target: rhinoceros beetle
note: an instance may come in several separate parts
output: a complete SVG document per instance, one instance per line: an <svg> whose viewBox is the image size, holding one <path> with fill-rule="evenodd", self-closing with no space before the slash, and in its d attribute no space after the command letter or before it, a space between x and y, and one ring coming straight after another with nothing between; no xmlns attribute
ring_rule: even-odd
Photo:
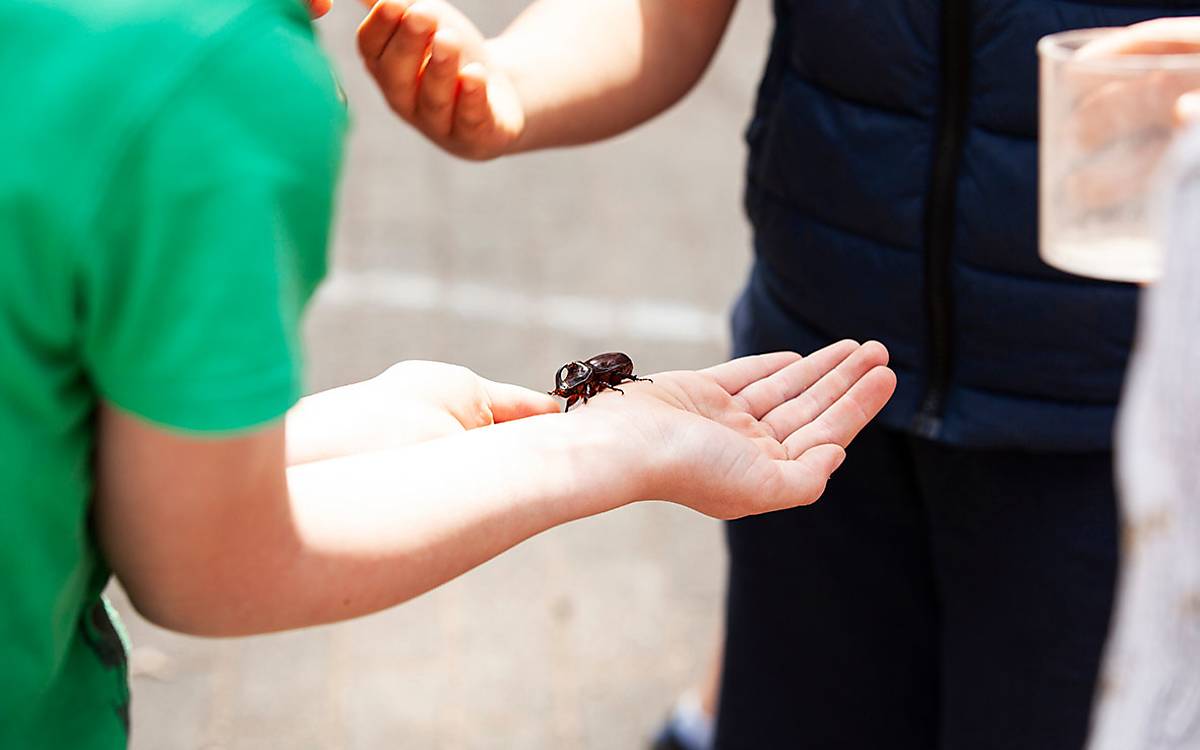
<svg viewBox="0 0 1200 750"><path fill-rule="evenodd" d="M556 388L548 394L568 399L564 411L568 410L581 398L586 405L588 399L608 388L624 394L618 385L625 382L640 381L653 382L648 378L641 378L633 374L633 362L629 356L620 352L611 352L596 355L585 361L574 361L563 365L556 374Z"/></svg>

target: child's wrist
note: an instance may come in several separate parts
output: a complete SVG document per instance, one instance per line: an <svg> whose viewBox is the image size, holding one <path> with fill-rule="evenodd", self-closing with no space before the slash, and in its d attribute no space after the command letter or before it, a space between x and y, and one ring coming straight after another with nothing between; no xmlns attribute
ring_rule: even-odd
<svg viewBox="0 0 1200 750"><path fill-rule="evenodd" d="M602 512L656 496L657 477L663 474L661 452L645 444L640 435L634 433L628 420L607 410L596 409L590 410L584 405L564 414L548 415L556 421L559 438L567 447L573 474L580 485L577 489L589 509L584 515Z"/></svg>

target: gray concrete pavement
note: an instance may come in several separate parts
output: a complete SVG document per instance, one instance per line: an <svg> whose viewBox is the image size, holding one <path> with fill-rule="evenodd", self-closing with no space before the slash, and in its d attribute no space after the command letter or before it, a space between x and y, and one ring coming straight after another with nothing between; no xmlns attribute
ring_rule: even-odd
<svg viewBox="0 0 1200 750"><path fill-rule="evenodd" d="M548 389L559 363L607 349L628 350L643 371L712 364L728 350L723 319L749 264L748 235L740 207L743 128L766 47L768 3L744 3L711 71L691 98L654 124L603 146L526 156L483 165L458 162L435 151L388 114L353 54L353 31L362 11L347 0L320 26L349 96L355 120L341 196L332 277L312 310L307 329L313 390L368 377L399 359L424 358L462 363L492 378ZM360 621L277 636L221 641L180 637L151 626L133 614L116 591L133 640L133 749L400 748L589 748L640 748L677 692L700 673L718 627L724 557L718 525L675 507L649 503L554 530L415 602ZM522 4L513 0L462 2L489 32L500 29Z"/></svg>

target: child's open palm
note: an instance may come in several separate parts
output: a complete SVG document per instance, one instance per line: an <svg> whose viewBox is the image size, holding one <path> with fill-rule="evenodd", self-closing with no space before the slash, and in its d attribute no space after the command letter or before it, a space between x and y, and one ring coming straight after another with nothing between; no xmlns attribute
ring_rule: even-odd
<svg viewBox="0 0 1200 750"><path fill-rule="evenodd" d="M827 480L844 458L844 448L887 402L895 387L895 376L886 366L889 354L880 343L841 341L804 357L786 352L740 358L705 370L654 373L651 381L623 384L624 396L603 392L584 408L581 417L608 415L623 419L621 431L643 456L664 455L664 460L649 462L667 468L655 478L652 496L681 503L712 517L728 519L811 503L822 494Z"/></svg>

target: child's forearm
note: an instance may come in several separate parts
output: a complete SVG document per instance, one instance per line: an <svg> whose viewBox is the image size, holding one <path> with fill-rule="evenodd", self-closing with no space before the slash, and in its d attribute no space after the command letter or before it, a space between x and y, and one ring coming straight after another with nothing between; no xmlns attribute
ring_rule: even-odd
<svg viewBox="0 0 1200 750"><path fill-rule="evenodd" d="M709 64L730 17L735 0L541 0L530 7L502 34L488 43L493 63L511 77L525 111L526 125L513 150L518 151L589 142L618 134L665 110L689 91Z"/></svg>
<svg viewBox="0 0 1200 750"><path fill-rule="evenodd" d="M187 606L174 609L169 627L198 634L222 636L250 634L321 624L374 612L424 593L546 529L630 502L640 495L639 475L628 473L625 442L600 418L558 413L468 432L406 448L307 464L289 469L286 508L251 507L238 529L210 530L222 534L223 555L199 577L190 578L193 590L181 599ZM636 464L646 466L645 455Z"/></svg>

